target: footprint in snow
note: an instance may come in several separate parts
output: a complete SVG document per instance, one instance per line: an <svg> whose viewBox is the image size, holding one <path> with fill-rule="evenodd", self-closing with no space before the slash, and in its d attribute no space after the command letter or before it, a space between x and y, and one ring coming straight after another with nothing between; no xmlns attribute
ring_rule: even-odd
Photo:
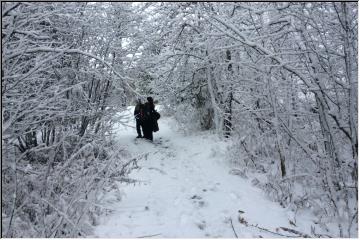
<svg viewBox="0 0 360 240"><path fill-rule="evenodd" d="M164 175L168 174L164 171L158 168L154 167L150 167L147 169L151 170L155 170L159 172L163 175Z"/></svg>
<svg viewBox="0 0 360 240"><path fill-rule="evenodd" d="M197 204L195 205L201 208L206 206L207 204L203 199L202 201L202 197L197 195L194 195L190 198L192 199L194 204Z"/></svg>
<svg viewBox="0 0 360 240"><path fill-rule="evenodd" d="M204 230L206 227L206 221L202 220L201 222L196 223L196 225L200 230Z"/></svg>
<svg viewBox="0 0 360 240"><path fill-rule="evenodd" d="M199 208L200 206L201 208L206 206L207 205L205 201L198 201L197 203Z"/></svg>
<svg viewBox="0 0 360 240"><path fill-rule="evenodd" d="M176 156L175 153L171 152L167 152L169 153L166 153L167 159L170 158L174 158Z"/></svg>
<svg viewBox="0 0 360 240"><path fill-rule="evenodd" d="M194 195L190 198L193 199L198 199L199 200L203 198L197 195Z"/></svg>

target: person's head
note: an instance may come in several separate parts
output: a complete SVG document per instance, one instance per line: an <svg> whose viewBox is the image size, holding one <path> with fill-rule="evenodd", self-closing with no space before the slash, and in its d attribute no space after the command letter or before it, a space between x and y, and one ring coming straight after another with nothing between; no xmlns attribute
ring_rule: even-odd
<svg viewBox="0 0 360 240"><path fill-rule="evenodd" d="M135 101L136 105L142 104L142 99L139 97L138 99L137 97Z"/></svg>
<svg viewBox="0 0 360 240"><path fill-rule="evenodd" d="M153 98L151 97L147 97L147 101L150 103L153 103Z"/></svg>

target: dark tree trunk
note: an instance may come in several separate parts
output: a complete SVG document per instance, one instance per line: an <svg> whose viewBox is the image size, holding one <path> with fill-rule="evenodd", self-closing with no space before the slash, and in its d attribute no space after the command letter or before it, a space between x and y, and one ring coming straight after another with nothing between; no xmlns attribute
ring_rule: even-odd
<svg viewBox="0 0 360 240"><path fill-rule="evenodd" d="M225 100L225 107L224 126L224 134L225 138L226 138L230 137L232 129L232 106L233 98L232 87L230 84L226 99ZM228 77L230 78L232 75L232 65L230 61L231 61L231 54L230 50L227 50L226 53L226 61L229 62L228 67Z"/></svg>

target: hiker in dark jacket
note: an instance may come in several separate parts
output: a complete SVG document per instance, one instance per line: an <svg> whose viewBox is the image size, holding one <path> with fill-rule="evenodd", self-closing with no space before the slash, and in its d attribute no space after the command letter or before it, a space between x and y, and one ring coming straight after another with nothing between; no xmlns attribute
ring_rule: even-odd
<svg viewBox="0 0 360 240"><path fill-rule="evenodd" d="M153 139L153 131L158 131L157 120L158 119L156 114L160 115L155 111L155 106L152 97L148 97L147 100L147 101L144 105L144 117L143 126L144 138L145 138L152 141Z"/></svg>
<svg viewBox="0 0 360 240"><path fill-rule="evenodd" d="M143 134L144 132L143 122L144 114L144 106L141 102L141 101L140 97L137 101L137 105L135 107L134 114L136 121L136 126L137 134L138 134L137 138L143 138L143 137L141 133L141 127L143 130Z"/></svg>

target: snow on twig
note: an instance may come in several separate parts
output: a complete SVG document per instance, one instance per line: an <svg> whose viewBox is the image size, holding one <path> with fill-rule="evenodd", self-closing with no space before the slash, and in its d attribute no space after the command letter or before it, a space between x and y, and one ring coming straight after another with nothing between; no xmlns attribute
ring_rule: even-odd
<svg viewBox="0 0 360 240"><path fill-rule="evenodd" d="M38 47L36 48L28 49L24 51L20 51L7 55L4 57L4 61L7 61L24 53L48 52L66 53L69 54L79 54L95 59L103 64L113 71L116 76L117 76L124 82L128 89L138 96L143 97L143 96L130 86L130 84L125 80L131 80L136 81L128 76L124 76L117 72L111 65L111 64L94 55L90 53L85 52L78 49L66 49L56 48L42 47Z"/></svg>

